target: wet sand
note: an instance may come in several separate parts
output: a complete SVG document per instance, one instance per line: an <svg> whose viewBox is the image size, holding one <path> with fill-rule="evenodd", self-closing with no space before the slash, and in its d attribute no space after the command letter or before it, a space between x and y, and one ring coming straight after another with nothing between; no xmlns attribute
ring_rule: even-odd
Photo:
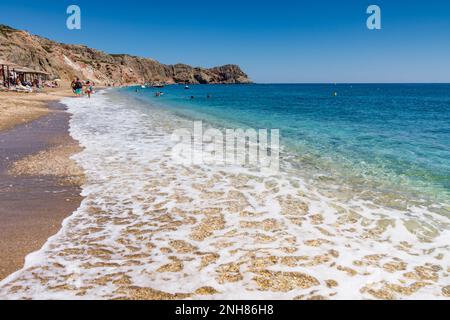
<svg viewBox="0 0 450 320"><path fill-rule="evenodd" d="M79 170L68 156L79 151L78 144L69 136L68 129L70 115L66 113L63 105L51 101L48 107L29 103L34 106L26 115L9 119L9 123L2 127L9 129L0 131L0 279L4 278L23 266L26 255L41 248L48 238L58 232L64 219L77 209L81 201L80 190L79 186L82 181ZM54 93L54 98L44 94L40 99L44 100L54 100L65 93L60 91ZM19 99L27 99L32 100L36 97L31 96L12 97L10 102ZM35 113L37 107L39 112Z"/></svg>

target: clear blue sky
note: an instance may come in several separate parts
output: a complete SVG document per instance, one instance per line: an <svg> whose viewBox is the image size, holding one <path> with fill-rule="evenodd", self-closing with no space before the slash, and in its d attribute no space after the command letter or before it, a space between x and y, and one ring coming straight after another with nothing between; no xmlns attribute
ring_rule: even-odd
<svg viewBox="0 0 450 320"><path fill-rule="evenodd" d="M117 1L16 0L0 2L0 23L27 30L60 42L82 44L111 53L126 53L153 58L165 63L185 62L192 65L209 67L229 63L239 64L256 82L450 82L450 0L421 0L417 1L387 0L367 1L363 0L257 1L234 0L220 1L211 0ZM66 9L69 4L78 4L82 11L82 31L70 31L65 27ZM366 10L369 4L378 4L382 11L382 31L371 31L366 28Z"/></svg>

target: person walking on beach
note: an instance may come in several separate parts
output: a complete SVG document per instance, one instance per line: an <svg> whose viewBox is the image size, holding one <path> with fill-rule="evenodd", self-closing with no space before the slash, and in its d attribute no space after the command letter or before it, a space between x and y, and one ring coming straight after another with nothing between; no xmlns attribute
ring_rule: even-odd
<svg viewBox="0 0 450 320"><path fill-rule="evenodd" d="M75 94L79 97L83 94L82 93L83 86L79 78L78 78L73 82L73 86L72 87Z"/></svg>
<svg viewBox="0 0 450 320"><path fill-rule="evenodd" d="M85 92L88 96L90 100L91 97L92 92L93 94L93 87L94 83L89 81L87 81L86 84L86 90Z"/></svg>

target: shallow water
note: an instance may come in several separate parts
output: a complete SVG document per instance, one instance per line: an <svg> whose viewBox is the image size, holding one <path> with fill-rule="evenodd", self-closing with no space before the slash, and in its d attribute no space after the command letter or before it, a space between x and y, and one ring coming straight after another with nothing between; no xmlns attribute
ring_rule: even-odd
<svg viewBox="0 0 450 320"><path fill-rule="evenodd" d="M164 89L165 96L159 100L153 97L154 89L141 90L137 95L132 88L123 90L141 100L169 108L176 114L210 122L225 127L277 128L281 130L284 144L293 155L293 162L306 173L326 176L340 184L344 181L356 187L369 183L378 192L406 192L421 196L425 191L432 200L450 200L450 85L356 85L291 85L191 86L191 90L183 90L183 86L171 86ZM196 97L191 101L190 96Z"/></svg>
<svg viewBox="0 0 450 320"><path fill-rule="evenodd" d="M72 114L71 133L86 149L74 158L86 171L87 181L83 189L84 200L80 208L65 223L61 232L49 240L42 250L28 257L25 268L0 283L0 298L262 298L288 299L329 298L417 298L434 299L447 297L449 289L449 249L448 162L448 120L448 94L445 86L425 87L421 100L414 93L419 87L381 87L393 97L373 97L365 87L281 86L193 86L188 94L180 85L165 89L166 95L160 99L153 98L152 91L137 93L133 91L100 93L92 99L65 100ZM190 127L192 118L204 120L215 126L232 127L281 128L283 150L280 173L269 173L252 168L212 165L180 166L171 158L171 133L175 128ZM410 101L409 112L388 110L388 100L395 106L402 99ZM412 110L419 105L434 106L432 111L422 110L422 115L413 120ZM298 111L294 114L287 107L293 100ZM360 96L359 108L347 103ZM375 102L384 103L380 111L373 110ZM269 106L268 99L280 103L280 107ZM395 127L410 118L410 125ZM424 125L426 117L435 124ZM330 97L333 91L338 91L338 97ZM234 107L224 105L232 99ZM368 98L371 107L363 108ZM247 90L255 90L253 94L243 94Z"/></svg>

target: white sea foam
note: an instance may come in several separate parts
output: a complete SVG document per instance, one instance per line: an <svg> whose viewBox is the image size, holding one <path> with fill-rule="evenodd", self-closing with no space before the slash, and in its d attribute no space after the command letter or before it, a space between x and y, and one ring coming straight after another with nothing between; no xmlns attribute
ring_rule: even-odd
<svg viewBox="0 0 450 320"><path fill-rule="evenodd" d="M0 299L73 299L152 298L276 299L309 298L348 299L380 298L444 299L449 286L449 218L419 207L411 207L406 211L394 210L354 198L334 196L325 196L313 186L306 184L293 169L273 175L243 167L182 166L172 161L170 135L173 129L190 124L186 121L160 109L144 109L123 97L104 92L90 99L65 99L72 115L70 133L85 149L74 157L86 172L87 181L83 188L84 199L79 209L65 221L60 232L48 240L42 249L28 256L25 267L0 283Z"/></svg>

